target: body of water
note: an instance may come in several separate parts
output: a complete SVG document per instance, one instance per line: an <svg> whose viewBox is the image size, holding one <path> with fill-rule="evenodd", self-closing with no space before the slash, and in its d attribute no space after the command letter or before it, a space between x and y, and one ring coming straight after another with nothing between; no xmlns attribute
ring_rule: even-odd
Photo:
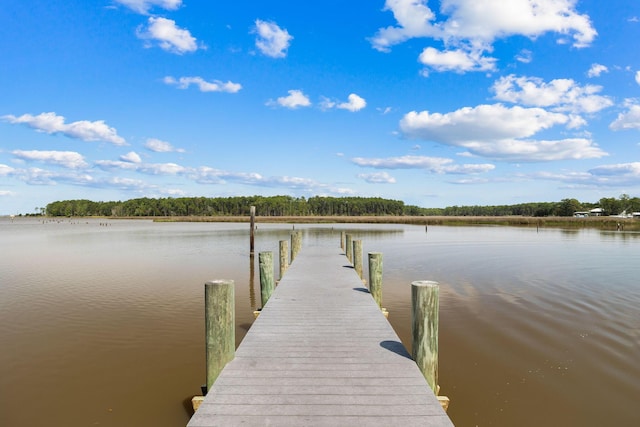
<svg viewBox="0 0 640 427"><path fill-rule="evenodd" d="M31 218L0 218L0 425L13 427L52 426L185 426L190 416L190 400L204 382L204 282L215 279L233 279L236 285L237 341L241 340L253 321L253 310L260 306L257 252L273 251L277 263L278 241L290 239L291 224L258 224L255 260L249 256L249 224L211 223L155 223L148 221L66 219L53 221ZM465 227L337 224L333 225L294 225L303 232L303 245L338 245L342 230L363 241L364 253L383 252L383 306L390 311L390 322L406 346L410 346L410 282L417 280L434 280L440 282L440 392L451 399L449 414L456 426L640 426L640 410L636 405L640 392L640 233L500 227Z"/></svg>

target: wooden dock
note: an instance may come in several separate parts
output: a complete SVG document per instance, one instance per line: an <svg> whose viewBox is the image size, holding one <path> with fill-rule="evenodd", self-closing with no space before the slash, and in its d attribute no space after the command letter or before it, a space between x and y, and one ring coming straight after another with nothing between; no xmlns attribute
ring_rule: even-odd
<svg viewBox="0 0 640 427"><path fill-rule="evenodd" d="M254 426L453 426L420 371L339 247L307 246L299 253L238 348L234 360L227 364L189 423L188 427L249 425Z"/></svg>

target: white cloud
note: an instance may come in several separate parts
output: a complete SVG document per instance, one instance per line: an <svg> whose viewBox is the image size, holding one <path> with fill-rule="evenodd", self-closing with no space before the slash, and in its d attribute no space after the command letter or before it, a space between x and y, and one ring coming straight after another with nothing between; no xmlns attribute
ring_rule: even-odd
<svg viewBox="0 0 640 427"><path fill-rule="evenodd" d="M15 195L17 194L11 191L5 190L4 190L0 190L0 197L16 196Z"/></svg>
<svg viewBox="0 0 640 427"><path fill-rule="evenodd" d="M637 71L635 75L635 79L636 83L640 85L640 71Z"/></svg>
<svg viewBox="0 0 640 427"><path fill-rule="evenodd" d="M379 172L381 173L359 174L358 173L357 177L369 183L378 184L396 183L396 179L390 175L386 172Z"/></svg>
<svg viewBox="0 0 640 427"><path fill-rule="evenodd" d="M494 40L520 35L533 39L551 31L563 37L569 36L573 38L573 46L579 48L589 46L597 34L588 16L577 12L574 7L576 2L572 0L443 0L438 14L445 19L439 20L435 13L429 8L427 0L387 0L384 9L393 13L397 25L379 29L370 41L375 49L386 52L393 46L413 38L430 38L444 42L445 51L425 50L422 61L427 65L438 65L437 70L444 71L452 69L458 71L485 70L493 64L494 58L485 58L483 52L492 52Z"/></svg>
<svg viewBox="0 0 640 427"><path fill-rule="evenodd" d="M524 63L530 63L533 59L533 54L530 50L524 49L514 58L518 61Z"/></svg>
<svg viewBox="0 0 640 427"><path fill-rule="evenodd" d="M84 141L103 141L111 143L118 146L127 145L125 140L117 134L115 129L108 126L101 120L92 122L88 121L78 121L66 124L64 116L60 116L53 112L47 112L35 116L27 114L18 117L11 115L6 115L1 118L13 124L24 124L38 131L50 134L62 134L69 137L80 139Z"/></svg>
<svg viewBox="0 0 640 427"><path fill-rule="evenodd" d="M9 166L4 164L0 164L0 176L8 176L14 173L15 171L15 169Z"/></svg>
<svg viewBox="0 0 640 427"><path fill-rule="evenodd" d="M56 165L71 169L80 169L88 167L88 165L85 161L83 156L77 152L65 151L47 151L33 150L29 151L15 150L11 153L19 159L27 161L36 161L54 165Z"/></svg>
<svg viewBox="0 0 640 427"><path fill-rule="evenodd" d="M192 170L190 169L174 163L145 163L132 161L128 159L126 160L115 161L107 160L99 160L95 162L96 166L104 170L114 169L118 169L134 171L150 175L180 175L188 173Z"/></svg>
<svg viewBox="0 0 640 427"><path fill-rule="evenodd" d="M557 125L570 125L574 122L570 116L558 113L550 112L540 108L506 107L501 104L462 108L447 114L413 111L405 115L400 123L401 130L407 137L437 142L442 144L466 148L471 154L510 161L541 161L594 158L607 155L589 139L573 138L553 141L528 139L537 133Z"/></svg>
<svg viewBox="0 0 640 427"><path fill-rule="evenodd" d="M151 8L156 7L168 10L175 10L179 8L182 4L182 0L114 0L114 1L123 5L141 14L147 14Z"/></svg>
<svg viewBox="0 0 640 427"><path fill-rule="evenodd" d="M629 104L627 111L619 114L615 121L611 123L609 127L614 131L634 129L640 129L640 105L636 104Z"/></svg>
<svg viewBox="0 0 640 427"><path fill-rule="evenodd" d="M197 40L192 36L188 30L177 27L175 21L161 17L148 17L148 24L146 28L138 28L137 33L138 37L151 42L155 40L162 49L172 53L181 54L197 51L198 47Z"/></svg>
<svg viewBox="0 0 640 427"><path fill-rule="evenodd" d="M242 89L241 85L230 81L224 82L217 80L209 82L198 76L192 77L181 77L178 79L167 75L163 80L164 84L175 85L180 89L187 89L191 84L196 85L201 92L219 92L236 93Z"/></svg>
<svg viewBox="0 0 640 427"><path fill-rule="evenodd" d="M286 56L290 43L293 38L287 31L286 29L281 29L275 22L268 22L257 19L255 22L254 32L257 33L256 46L264 55L275 58L282 58Z"/></svg>
<svg viewBox="0 0 640 427"><path fill-rule="evenodd" d="M605 73L609 71L607 67L601 64L594 63L588 71L587 76L591 78L595 77L599 77L602 73Z"/></svg>
<svg viewBox="0 0 640 427"><path fill-rule="evenodd" d="M148 150L155 152L179 152L181 153L185 151L184 149L175 148L168 142L153 138L148 138L144 145Z"/></svg>
<svg viewBox="0 0 640 427"><path fill-rule="evenodd" d="M288 90L289 95L285 97L280 97L275 101L270 99L267 103L268 106L279 106L291 109L296 109L300 107L307 107L311 105L309 98L300 90Z"/></svg>
<svg viewBox="0 0 640 427"><path fill-rule="evenodd" d="M124 155L120 156L120 159L125 162L134 163L141 163L142 161L141 157L136 153L132 151Z"/></svg>
<svg viewBox="0 0 640 427"><path fill-rule="evenodd" d="M434 173L461 174L471 174L484 173L495 169L495 166L491 164L474 164L456 165L453 160L448 158L421 156L412 156L408 155L406 156L383 158L365 158L359 157L351 159L353 163L359 166L380 169L424 169Z"/></svg>
<svg viewBox="0 0 640 427"><path fill-rule="evenodd" d="M572 79L555 79L547 83L540 78L530 77L518 77L511 75L500 78L495 82L492 88L496 95L497 100L537 107L551 107L553 111L577 113L595 113L613 105L613 101L608 97L597 94L602 90L602 86L590 85L581 86Z"/></svg>
<svg viewBox="0 0 640 427"><path fill-rule="evenodd" d="M353 93L348 96L348 102L341 103L337 105L337 108L347 110L352 112L356 112L361 110L365 108L367 104L366 103L365 99L361 97L354 93Z"/></svg>
<svg viewBox="0 0 640 427"><path fill-rule="evenodd" d="M496 59L482 56L482 51L478 50L471 51L459 49L453 50L439 51L432 47L428 47L423 50L419 57L419 62L440 72L445 71L465 72L468 71L487 71L494 70Z"/></svg>

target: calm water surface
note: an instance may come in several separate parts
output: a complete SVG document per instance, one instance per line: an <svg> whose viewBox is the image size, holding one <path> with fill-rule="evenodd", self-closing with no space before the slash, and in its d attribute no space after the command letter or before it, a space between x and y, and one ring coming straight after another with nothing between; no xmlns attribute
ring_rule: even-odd
<svg viewBox="0 0 640 427"><path fill-rule="evenodd" d="M145 221L73 220L3 219L0 227L0 426L184 426L190 417L190 399L204 381L203 283L213 279L232 279L236 282L237 340L241 340L253 321L252 311L260 305L256 263L248 256L248 224L200 223L154 223ZM384 306L389 310L391 323L406 346L410 346L410 282L416 280L440 281L440 392L451 399L449 414L457 426L640 426L640 246L640 234L582 230L576 231L499 227L434 227L394 225L295 225L304 232L303 245L338 245L342 229L363 240L364 252L384 252ZM258 224L256 251L273 251L277 261L278 241L290 239L291 225Z"/></svg>

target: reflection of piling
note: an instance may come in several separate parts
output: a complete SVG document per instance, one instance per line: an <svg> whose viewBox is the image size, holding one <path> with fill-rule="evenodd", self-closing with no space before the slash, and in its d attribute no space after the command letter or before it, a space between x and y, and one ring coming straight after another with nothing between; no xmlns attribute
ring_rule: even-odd
<svg viewBox="0 0 640 427"><path fill-rule="evenodd" d="M289 262L288 261L289 253L288 244L288 240L280 240L279 243L279 277L281 280L288 267Z"/></svg>
<svg viewBox="0 0 640 427"><path fill-rule="evenodd" d="M205 322L206 356L206 383L208 391L227 363L235 357L235 317L234 280L220 280L205 282Z"/></svg>
<svg viewBox="0 0 640 427"><path fill-rule="evenodd" d="M362 240L353 240L353 264L356 272L361 280L363 276L362 248Z"/></svg>
<svg viewBox="0 0 640 427"><path fill-rule="evenodd" d="M265 252L259 252L259 259L260 281L262 307L264 308L274 289L273 253L269 251Z"/></svg>
<svg viewBox="0 0 640 427"><path fill-rule="evenodd" d="M381 309L382 307L382 282L383 260L382 252L371 252L368 254L369 266L369 290L374 300Z"/></svg>
<svg viewBox="0 0 640 427"><path fill-rule="evenodd" d="M436 395L438 392L438 327L439 305L439 283L431 281L415 281L411 283L412 306L412 355L414 360L422 372L429 385Z"/></svg>

